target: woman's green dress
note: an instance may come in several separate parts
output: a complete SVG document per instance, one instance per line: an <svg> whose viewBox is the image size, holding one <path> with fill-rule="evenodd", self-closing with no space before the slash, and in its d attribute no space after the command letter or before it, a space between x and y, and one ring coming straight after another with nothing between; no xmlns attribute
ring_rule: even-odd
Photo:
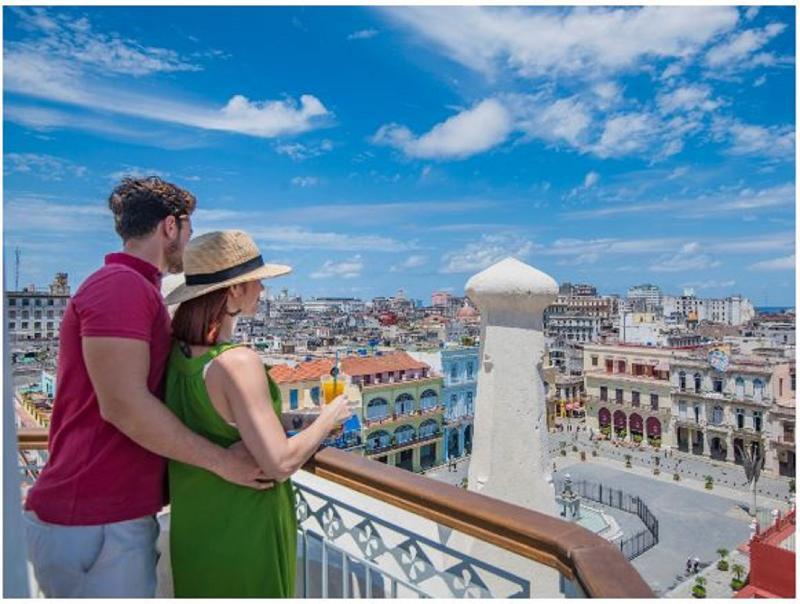
<svg viewBox="0 0 800 604"><path fill-rule="evenodd" d="M170 551L175 597L294 597L296 548L296 521L291 481L287 480L263 492L234 485L203 469L170 460L169 465L169 486L171 511L170 534ZM202 356L187 358L176 343L169 359L165 399L168 407L194 432L226 448L241 439L238 430L219 415L210 401L203 376L204 366L234 344L218 344ZM269 385L273 408L280 418L281 411L280 392L270 378Z"/></svg>

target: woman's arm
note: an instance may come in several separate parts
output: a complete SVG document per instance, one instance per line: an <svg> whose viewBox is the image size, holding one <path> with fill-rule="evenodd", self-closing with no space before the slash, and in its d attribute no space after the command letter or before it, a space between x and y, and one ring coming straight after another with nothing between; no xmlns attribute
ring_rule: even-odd
<svg viewBox="0 0 800 604"><path fill-rule="evenodd" d="M297 471L311 456L334 427L350 417L351 412L343 395L330 404L322 407L319 417L308 427L295 436L287 439L280 421L272 408L267 377L263 363L256 353L248 348L236 347L220 355L209 371L208 379L215 379L211 372L218 371L223 394L229 406L235 422L245 444L266 475L279 481L283 481Z"/></svg>

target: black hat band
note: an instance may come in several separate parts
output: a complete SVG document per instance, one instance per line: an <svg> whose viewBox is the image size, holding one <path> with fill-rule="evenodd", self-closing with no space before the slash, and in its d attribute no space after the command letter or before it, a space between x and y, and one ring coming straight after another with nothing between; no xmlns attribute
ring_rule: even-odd
<svg viewBox="0 0 800 604"><path fill-rule="evenodd" d="M220 283L240 276L263 266L264 262L261 255L242 263L213 273L204 273L189 275L185 275L185 282L187 286L206 285L210 285Z"/></svg>

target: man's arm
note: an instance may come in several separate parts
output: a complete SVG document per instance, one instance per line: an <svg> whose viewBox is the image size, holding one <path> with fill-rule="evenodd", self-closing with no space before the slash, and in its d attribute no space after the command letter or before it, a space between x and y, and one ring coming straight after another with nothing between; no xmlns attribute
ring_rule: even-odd
<svg viewBox="0 0 800 604"><path fill-rule="evenodd" d="M101 416L139 445L161 456L208 470L230 482L258 489L268 488L272 484L265 482L265 475L244 447L223 448L192 432L159 400L150 393L147 384L150 366L149 344L144 340L108 337L82 337L83 357L98 400Z"/></svg>

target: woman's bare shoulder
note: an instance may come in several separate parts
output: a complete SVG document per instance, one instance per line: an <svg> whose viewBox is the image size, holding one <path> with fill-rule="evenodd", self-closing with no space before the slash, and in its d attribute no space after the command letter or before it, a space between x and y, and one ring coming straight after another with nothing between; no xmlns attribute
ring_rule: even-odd
<svg viewBox="0 0 800 604"><path fill-rule="evenodd" d="M260 374L264 372L264 366L259 354L246 346L238 346L227 350L220 354L216 359L216 363L224 374L235 375L256 370L260 370Z"/></svg>

